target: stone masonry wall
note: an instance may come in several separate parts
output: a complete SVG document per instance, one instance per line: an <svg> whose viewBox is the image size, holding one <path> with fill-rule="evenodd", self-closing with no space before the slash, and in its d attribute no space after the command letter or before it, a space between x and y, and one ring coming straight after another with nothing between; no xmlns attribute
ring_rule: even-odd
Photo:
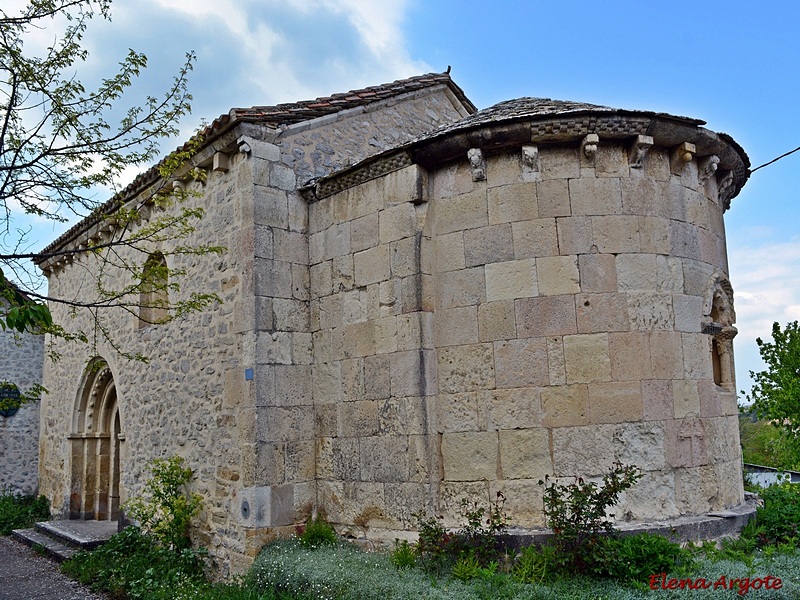
<svg viewBox="0 0 800 600"><path fill-rule="evenodd" d="M639 466L646 475L626 496L618 515L640 519L704 513L740 504L742 495L735 382L724 388L713 382L711 337L700 331L709 314L705 307L717 281L727 277L723 216L713 177L699 182L696 161L672 174L667 149L652 148L642 169L629 167L626 146L602 140L592 161L575 145L539 147L539 171L523 170L520 151L487 157L486 181L473 182L466 160L432 173L437 291L435 330L439 387L437 410L443 466L442 501L446 514L454 515L460 498L469 495L487 498L502 490L516 524L542 525L540 480L546 476L598 478L616 461Z"/></svg>
<svg viewBox="0 0 800 600"><path fill-rule="evenodd" d="M39 402L23 405L13 416L7 417L0 416L0 490L26 494L35 494L38 489L38 447L39 425ZM27 334L19 334L9 331L0 331L0 380L16 384L22 391L35 384L41 383L44 354L44 337Z"/></svg>
<svg viewBox="0 0 800 600"><path fill-rule="evenodd" d="M121 488L122 502L142 492L148 462L155 457L182 456L196 475L190 489L203 497L203 508L192 536L207 547L223 572L245 556L245 525L239 521L238 502L233 506L241 481L254 480L253 447L254 387L244 370L253 363L252 295L248 303L241 290L252 285L252 228L240 228L240 223L252 216L252 162L243 154L233 155L229 172L210 172L205 186L194 184L198 196L190 199L206 210L186 244L216 244L228 248L223 254L169 256L168 265L188 272L180 279L181 293L171 292L171 301L187 297L193 290L218 294L222 302L162 325L139 326L138 316L116 308L101 312L101 321L124 351L148 356L148 363L125 359L100 336L96 346L56 342L62 358L45 367L45 386L51 391L42 400L40 487L57 513L66 514L70 493L71 454L69 437L73 432L73 416L86 365L94 355L106 359L115 380L121 423ZM51 296L91 300L91 283L100 264L91 257L84 257L54 271L49 278ZM72 317L63 305L51 305L55 321L72 330L92 331L93 322L85 310ZM125 283L125 275L112 269L104 276L109 284ZM118 248L123 257L143 265L146 255L134 256L128 248Z"/></svg>
<svg viewBox="0 0 800 600"><path fill-rule="evenodd" d="M540 479L545 476L598 478L616 461L639 466L646 475L626 496L618 515L628 519L666 518L723 509L742 502L735 382L728 367L728 380L715 382L712 339L702 328L715 319L714 299L728 288L723 219L714 177L699 178L696 160L673 173L668 148L651 148L642 169L629 167L626 146L602 139L594 158L583 154L577 144L540 146L536 171L525 167L519 149L486 155L485 180L474 181L467 158L426 171L416 165L319 200L310 206L311 323L314 334L313 390L316 412L318 500L333 521L366 530L375 538L409 527L409 515L422 509L445 515L447 524L456 526L461 498L487 501L501 490L515 525L542 526Z"/></svg>

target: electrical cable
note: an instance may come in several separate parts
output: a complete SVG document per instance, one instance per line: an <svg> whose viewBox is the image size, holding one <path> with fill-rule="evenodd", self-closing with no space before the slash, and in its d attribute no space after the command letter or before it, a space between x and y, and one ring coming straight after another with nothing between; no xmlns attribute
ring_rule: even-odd
<svg viewBox="0 0 800 600"><path fill-rule="evenodd" d="M760 169L776 162L781 159L794 153L795 152L800 151L800 147L795 148L795 149L785 153L770 161L750 170L751 174Z"/></svg>

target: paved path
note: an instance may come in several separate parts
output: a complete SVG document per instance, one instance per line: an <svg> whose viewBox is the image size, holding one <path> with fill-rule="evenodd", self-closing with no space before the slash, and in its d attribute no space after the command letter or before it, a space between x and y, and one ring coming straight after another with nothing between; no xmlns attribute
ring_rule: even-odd
<svg viewBox="0 0 800 600"><path fill-rule="evenodd" d="M8 537L0 537L0 600L107 600L104 596L93 593L87 588L71 580L61 573L58 564L38 554L30 548Z"/></svg>

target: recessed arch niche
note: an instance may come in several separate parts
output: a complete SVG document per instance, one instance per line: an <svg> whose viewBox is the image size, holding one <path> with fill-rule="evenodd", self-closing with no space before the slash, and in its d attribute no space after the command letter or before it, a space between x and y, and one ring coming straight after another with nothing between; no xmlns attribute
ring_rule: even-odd
<svg viewBox="0 0 800 600"><path fill-rule="evenodd" d="M121 445L124 440L118 402L117 391L113 374L107 362L97 356L89 362L83 378L73 414L72 432L70 436L71 456L70 519L114 520L118 518L120 503L120 463Z"/></svg>

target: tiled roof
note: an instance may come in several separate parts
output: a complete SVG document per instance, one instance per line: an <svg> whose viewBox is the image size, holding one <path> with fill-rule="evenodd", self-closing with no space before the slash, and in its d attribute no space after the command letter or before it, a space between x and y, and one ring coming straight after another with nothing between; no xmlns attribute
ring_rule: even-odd
<svg viewBox="0 0 800 600"><path fill-rule="evenodd" d="M404 94L439 85L447 85L453 94L473 113L478 110L449 76L449 72L420 75L380 85L300 102L279 104L274 106L257 106L249 108L233 108L227 114L221 115L192 138L200 137L204 144L217 137L239 122L259 123L276 126L292 124L367 105ZM116 211L123 200L133 197L137 192L159 179L158 164L140 175L119 194L100 206L90 215L71 228L43 250L42 254L52 253L100 220L102 216ZM186 142L176 150L185 151L190 148L190 142Z"/></svg>
<svg viewBox="0 0 800 600"><path fill-rule="evenodd" d="M513 121L513 120L584 113L634 114L648 116L657 116L685 122L695 125L702 125L706 123L701 120L648 111L634 111L580 102L555 100L544 98L523 97L498 103L488 108L483 109L453 123L445 125L422 138L431 139L457 131L465 130L493 123Z"/></svg>

